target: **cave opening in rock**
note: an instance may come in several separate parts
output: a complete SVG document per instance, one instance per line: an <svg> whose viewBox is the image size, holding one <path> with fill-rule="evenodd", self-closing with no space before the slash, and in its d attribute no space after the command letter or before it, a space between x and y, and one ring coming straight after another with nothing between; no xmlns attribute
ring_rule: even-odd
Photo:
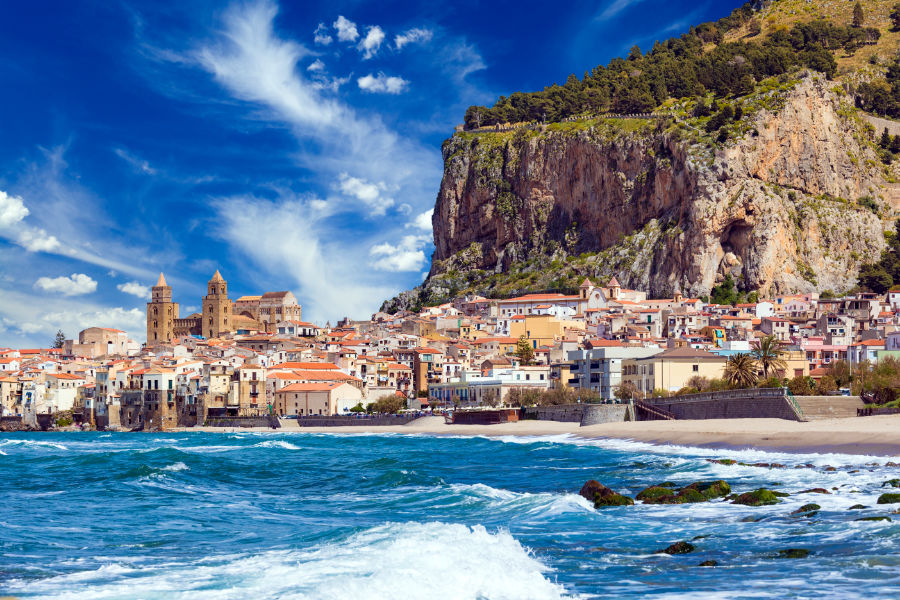
<svg viewBox="0 0 900 600"><path fill-rule="evenodd" d="M725 253L733 253L734 255L743 259L746 255L746 251L750 244L750 238L754 227L742 219L739 219L729 224L725 229L720 239L720 245Z"/></svg>

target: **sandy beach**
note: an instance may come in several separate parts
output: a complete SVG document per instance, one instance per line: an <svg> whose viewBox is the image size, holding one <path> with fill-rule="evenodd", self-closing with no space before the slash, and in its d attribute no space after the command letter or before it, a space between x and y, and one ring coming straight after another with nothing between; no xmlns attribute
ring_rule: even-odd
<svg viewBox="0 0 900 600"><path fill-rule="evenodd" d="M391 433L447 435L521 436L570 435L598 439L604 438L708 448L757 449L801 453L836 453L885 456L900 456L900 415L795 422L778 419L748 419L621 422L582 427L575 423L547 421L530 421L493 425L447 425L442 417L425 417L404 425L390 426L300 427L292 420L283 421L279 433L323 433L336 434ZM223 432L224 428L196 427L181 431ZM274 430L260 428L237 430L269 432Z"/></svg>

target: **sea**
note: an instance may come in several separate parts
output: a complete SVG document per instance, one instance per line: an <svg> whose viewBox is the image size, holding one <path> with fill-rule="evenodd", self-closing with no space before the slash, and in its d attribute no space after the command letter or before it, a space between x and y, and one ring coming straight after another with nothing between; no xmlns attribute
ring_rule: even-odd
<svg viewBox="0 0 900 600"><path fill-rule="evenodd" d="M14 433L0 437L0 597L63 599L460 599L655 598L677 599L900 598L900 516L892 513L899 505L876 504L900 472L883 457L702 449L561 436L496 438L389 434L174 433ZM684 505L638 505L596 509L577 492L589 478L632 496L647 485L725 479L736 493L764 487L791 494L774 506L748 507L724 501ZM692 553L673 555L657 552L681 540L695 546ZM749 463L776 463L784 467L722 465L707 460L724 458ZM806 558L778 558L785 549L810 550ZM816 514L794 512L810 502L821 506ZM876 515L894 520L859 521ZM823 487L829 494L803 491ZM719 566L698 566L712 559Z"/></svg>

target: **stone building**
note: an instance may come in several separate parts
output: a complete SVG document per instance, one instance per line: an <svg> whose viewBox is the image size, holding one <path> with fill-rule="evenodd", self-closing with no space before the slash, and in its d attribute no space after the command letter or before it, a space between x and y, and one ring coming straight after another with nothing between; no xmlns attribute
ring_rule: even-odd
<svg viewBox="0 0 900 600"><path fill-rule="evenodd" d="M172 302L172 288L168 286L161 272L157 284L152 287L151 301L147 305L147 345L170 342L175 338L175 321L178 317L178 304Z"/></svg>
<svg viewBox="0 0 900 600"><path fill-rule="evenodd" d="M259 332L274 333L279 322L300 320L301 307L290 291L270 292L255 296L243 296L234 301L228 298L227 282L217 270L208 283L207 295L202 298L202 311L179 319L179 304L172 302L172 290L161 273L157 285L152 288L152 299L147 305L147 341L149 345L171 342L185 336L219 337L225 334L238 332L244 334Z"/></svg>
<svg viewBox="0 0 900 600"><path fill-rule="evenodd" d="M212 278L208 283L208 294L202 298L202 335L206 338L214 338L231 331L230 319L231 315L231 302L227 296L227 282L223 279L217 269Z"/></svg>

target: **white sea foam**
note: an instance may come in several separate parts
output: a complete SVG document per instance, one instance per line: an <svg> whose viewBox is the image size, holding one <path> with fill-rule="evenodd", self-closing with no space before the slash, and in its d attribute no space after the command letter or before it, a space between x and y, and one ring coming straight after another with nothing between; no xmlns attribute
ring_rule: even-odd
<svg viewBox="0 0 900 600"><path fill-rule="evenodd" d="M61 444L53 442L23 439L25 440L13 439L15 440L5 440L0 443L0 447L9 446L19 446L29 448L53 448L63 450L68 450L69 448Z"/></svg>
<svg viewBox="0 0 900 600"><path fill-rule="evenodd" d="M1 449L0 452L0 456L5 456L9 455L7 453L2 451Z"/></svg>
<svg viewBox="0 0 900 600"><path fill-rule="evenodd" d="M490 533L483 526L433 523L387 524L358 533L345 540L318 546L307 550L273 551L257 555L239 555L212 557L190 565L168 564L139 568L112 563L98 569L36 581L9 581L12 593L36 594L48 599L116 598L137 597L150 599L165 598L200 600L300 598L331 600L358 598L370 600L402 598L411 600L439 598L449 600L483 598L495 600L548 600L568 597L563 587L548 579L548 569L506 531Z"/></svg>
<svg viewBox="0 0 900 600"><path fill-rule="evenodd" d="M168 465L162 468L163 471L176 472L185 471L190 469L184 462L178 462L171 465Z"/></svg>
<svg viewBox="0 0 900 600"><path fill-rule="evenodd" d="M250 447L259 448L278 448L290 450L301 450L302 448L288 442L280 440L268 440L253 445Z"/></svg>

